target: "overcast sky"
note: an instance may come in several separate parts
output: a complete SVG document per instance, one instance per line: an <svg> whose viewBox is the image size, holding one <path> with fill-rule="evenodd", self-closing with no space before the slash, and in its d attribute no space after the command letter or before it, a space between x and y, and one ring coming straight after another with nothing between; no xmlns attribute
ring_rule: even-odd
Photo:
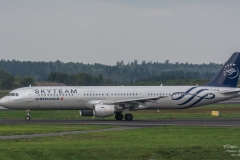
<svg viewBox="0 0 240 160"><path fill-rule="evenodd" d="M207 63L212 62L219 63L223 63L230 57L233 52L240 51L240 1L236 0L203 0L199 1L185 0L163 0L70 0L20 0L0 0L0 59L9 59L37 61L54 61L59 60L65 62L99 63L112 65L122 60L126 63L137 59L140 63L142 60L163 62L168 59L172 62Z"/></svg>

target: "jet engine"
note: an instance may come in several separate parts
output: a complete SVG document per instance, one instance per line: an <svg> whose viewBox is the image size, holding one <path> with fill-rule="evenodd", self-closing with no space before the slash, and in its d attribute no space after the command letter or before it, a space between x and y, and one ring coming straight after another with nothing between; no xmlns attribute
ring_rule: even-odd
<svg viewBox="0 0 240 160"><path fill-rule="evenodd" d="M115 106L113 105L96 104L95 104L93 108L93 113L95 117L105 117L114 115L114 114L116 110Z"/></svg>
<svg viewBox="0 0 240 160"><path fill-rule="evenodd" d="M94 116L93 111L94 110L79 110L80 115L83 116Z"/></svg>

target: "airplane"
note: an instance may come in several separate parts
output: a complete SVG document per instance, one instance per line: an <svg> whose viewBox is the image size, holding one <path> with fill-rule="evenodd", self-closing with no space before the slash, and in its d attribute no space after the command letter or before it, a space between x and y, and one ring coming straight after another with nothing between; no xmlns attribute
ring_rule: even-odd
<svg viewBox="0 0 240 160"><path fill-rule="evenodd" d="M221 69L209 83L203 86L126 86L50 86L33 86L25 87L13 90L6 96L0 99L0 106L10 109L26 110L26 121L30 121L30 110L79 110L80 116L85 116L106 117L115 115L115 120L123 120L123 113L125 113L124 118L126 121L130 121L134 118L130 111L137 110L158 110L165 109L169 110L176 109L185 109L215 103L240 96L240 88L236 88L239 79L240 57L240 52L235 52L229 59Z"/></svg>

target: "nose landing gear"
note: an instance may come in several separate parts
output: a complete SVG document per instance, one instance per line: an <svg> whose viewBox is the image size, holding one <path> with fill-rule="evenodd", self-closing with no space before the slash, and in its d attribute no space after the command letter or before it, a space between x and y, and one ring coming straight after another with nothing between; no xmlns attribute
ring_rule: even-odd
<svg viewBox="0 0 240 160"><path fill-rule="evenodd" d="M30 110L26 110L26 118L25 116L26 121L30 121Z"/></svg>

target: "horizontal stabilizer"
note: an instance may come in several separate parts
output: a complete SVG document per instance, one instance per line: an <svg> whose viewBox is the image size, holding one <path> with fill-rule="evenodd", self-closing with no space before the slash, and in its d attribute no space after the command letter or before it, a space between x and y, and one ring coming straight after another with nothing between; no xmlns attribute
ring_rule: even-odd
<svg viewBox="0 0 240 160"><path fill-rule="evenodd" d="M235 88L237 89L234 89L222 91L219 93L226 94L231 93L235 93L240 92L240 88Z"/></svg>

